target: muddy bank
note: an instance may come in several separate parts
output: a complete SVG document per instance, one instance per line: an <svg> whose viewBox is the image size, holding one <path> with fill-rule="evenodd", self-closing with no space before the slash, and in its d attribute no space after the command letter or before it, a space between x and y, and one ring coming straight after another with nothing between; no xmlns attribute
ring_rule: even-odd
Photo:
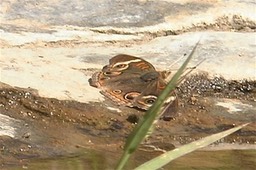
<svg viewBox="0 0 256 170"><path fill-rule="evenodd" d="M0 97L0 113L15 119L18 123L14 122L13 138L6 136L0 136L1 154L1 167L8 167L14 165L26 165L30 160L41 158L53 158L62 155L66 155L79 154L82 149L107 152L121 154L123 144L127 136L131 131L134 126L131 119L136 121L145 113L132 108L117 106L107 99L103 102L82 103L75 101L40 97L34 89L24 89L1 84ZM219 77L209 79L206 75L193 75L188 78L177 88L179 103L178 116L174 119L170 121L159 120L155 133L150 137L148 142L154 146L165 150L169 150L200 138L241 124L247 122L252 122L250 125L218 142L223 143L240 144L238 145L233 145L234 149L244 146L248 149L255 147L256 137L255 109L256 107L256 82L247 80L237 81L228 81ZM152 152L152 148L141 149L142 152Z"/></svg>

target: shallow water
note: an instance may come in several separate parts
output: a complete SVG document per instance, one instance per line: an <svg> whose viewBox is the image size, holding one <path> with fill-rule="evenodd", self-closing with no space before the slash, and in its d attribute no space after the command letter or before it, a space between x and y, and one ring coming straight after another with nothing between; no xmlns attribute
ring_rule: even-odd
<svg viewBox="0 0 256 170"><path fill-rule="evenodd" d="M170 169L175 170L206 170L204 169L211 170L211 169L218 170L253 170L256 165L256 150L229 150L207 151L197 151L184 156L170 163L161 169L166 170ZM114 169L117 159L119 158L111 153L108 157L108 153L87 152L80 155L73 156L67 157L62 157L54 159L44 159L36 160L32 161L26 165L19 167L15 167L9 168L10 170L27 169L36 169L59 170L84 170L88 169L93 170ZM144 157L140 153L133 156L125 169L132 169L146 161Z"/></svg>

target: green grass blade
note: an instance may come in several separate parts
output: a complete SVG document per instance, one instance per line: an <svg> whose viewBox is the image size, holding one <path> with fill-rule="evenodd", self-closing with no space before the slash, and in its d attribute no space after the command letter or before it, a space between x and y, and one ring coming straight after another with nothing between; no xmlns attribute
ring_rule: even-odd
<svg viewBox="0 0 256 170"><path fill-rule="evenodd" d="M175 149L171 151L165 153L143 164L136 168L135 170L139 170L152 169L150 170L158 169L165 165L171 161L186 154L198 149L206 146L226 136L231 134L249 124L250 123L247 123L230 129L216 134L211 135L199 140L193 142Z"/></svg>
<svg viewBox="0 0 256 170"><path fill-rule="evenodd" d="M122 170L124 166L128 160L131 154L136 150L138 146L143 140L147 134L150 128L152 128L154 121L158 119L160 115L161 110L163 107L165 101L169 96L171 91L175 89L176 86L179 79L193 55L199 43L199 40L188 57L182 65L169 82L166 87L163 91L158 97L156 101L152 107L148 110L143 118L143 120L139 122L132 132L129 136L124 147L124 151L122 156L117 166L116 170Z"/></svg>

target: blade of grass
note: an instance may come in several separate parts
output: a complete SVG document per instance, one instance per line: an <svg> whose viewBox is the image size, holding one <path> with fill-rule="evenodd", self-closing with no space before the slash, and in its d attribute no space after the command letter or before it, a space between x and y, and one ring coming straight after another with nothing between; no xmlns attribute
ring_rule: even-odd
<svg viewBox="0 0 256 170"><path fill-rule="evenodd" d="M150 170L158 169L162 167L171 161L175 159L191 152L198 149L206 146L220 139L225 137L225 136L229 135L242 128L249 124L250 123L247 123L230 129L216 134L211 135L196 141L190 143L175 149L167 152L141 165L134 170L139 170L152 169Z"/></svg>
<svg viewBox="0 0 256 170"><path fill-rule="evenodd" d="M190 69L190 70L186 72L185 70L183 74L182 77L180 77L177 84L180 84L188 75L202 63L207 59L202 59L204 60L201 60L198 64L191 68Z"/></svg>
<svg viewBox="0 0 256 170"><path fill-rule="evenodd" d="M147 134L149 130L152 126L154 121L157 120L160 116L159 112L161 112L162 106L163 106L165 101L168 97L171 91L174 90L179 79L193 55L199 43L199 41L198 41L195 46L192 50L190 54L182 65L169 82L166 87L158 97L156 101L152 107L148 110L142 120L137 125L129 136L124 147L124 151L121 158L118 163L116 170L122 170L124 166L128 160L130 156L137 148L139 144L140 144Z"/></svg>

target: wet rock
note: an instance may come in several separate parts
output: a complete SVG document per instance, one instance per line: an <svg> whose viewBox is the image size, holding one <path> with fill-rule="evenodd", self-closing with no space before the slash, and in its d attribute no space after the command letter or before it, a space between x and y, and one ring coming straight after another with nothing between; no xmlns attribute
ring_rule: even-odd
<svg viewBox="0 0 256 170"><path fill-rule="evenodd" d="M127 119L127 121L131 123L136 124L139 122L139 117L137 115L131 114L133 115L129 115Z"/></svg>

